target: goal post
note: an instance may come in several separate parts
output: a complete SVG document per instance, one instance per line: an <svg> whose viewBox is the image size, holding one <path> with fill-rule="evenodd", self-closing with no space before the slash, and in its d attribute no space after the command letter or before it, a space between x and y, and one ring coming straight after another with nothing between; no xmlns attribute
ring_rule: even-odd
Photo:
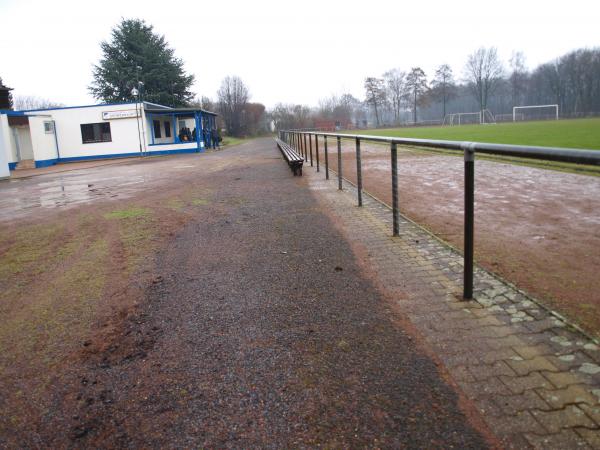
<svg viewBox="0 0 600 450"><path fill-rule="evenodd" d="M480 124L494 124L496 123L494 115L487 109L481 111L473 112L451 113L446 115L443 120L442 125L447 126L465 125Z"/></svg>
<svg viewBox="0 0 600 450"><path fill-rule="evenodd" d="M559 104L551 104L549 105L533 105L517 106L513 107L513 122L516 122L520 117L520 120L527 120L525 114L525 110L533 110L538 111L538 115L536 118L559 120ZM551 110L551 112L543 116L543 109Z"/></svg>

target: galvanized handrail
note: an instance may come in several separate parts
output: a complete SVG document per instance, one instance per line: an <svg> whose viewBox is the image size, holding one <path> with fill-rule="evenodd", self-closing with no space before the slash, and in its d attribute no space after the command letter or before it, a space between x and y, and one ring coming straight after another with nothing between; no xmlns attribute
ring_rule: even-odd
<svg viewBox="0 0 600 450"><path fill-rule="evenodd" d="M436 140L336 133L290 130L279 131L279 137L290 145L299 147L307 161L306 140L308 136L310 148L310 157L312 166L312 136L314 136L318 160L318 136L325 138L325 156L326 176L329 180L327 137L335 137L337 141L338 163L338 189L342 189L341 139L351 139L355 141L357 170L357 184L358 206L362 206L362 170L360 146L361 141L389 143L391 152L393 228L393 235L398 237L399 231L398 184L397 177L397 145L406 145L462 151L464 155L465 190L464 195L464 270L463 299L473 299L474 243L474 166L476 153L541 160L600 166L600 150L595 150L501 144L461 141Z"/></svg>

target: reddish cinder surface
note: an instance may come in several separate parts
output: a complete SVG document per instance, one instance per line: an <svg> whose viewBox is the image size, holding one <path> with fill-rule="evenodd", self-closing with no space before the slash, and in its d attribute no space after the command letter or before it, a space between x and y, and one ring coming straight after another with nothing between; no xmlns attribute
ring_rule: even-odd
<svg viewBox="0 0 600 450"><path fill-rule="evenodd" d="M0 375L0 398L0 444L4 447L205 447L209 448L292 447L441 447L484 448L495 444L471 404L458 393L389 300L383 297L357 262L357 256L299 178L294 178L269 138L209 155L164 159L33 178L19 182L0 185L4 198L17 199L2 216L4 230L16 233L28 220L49 225L84 212L91 236L96 234L110 242L101 263L110 266L108 284L103 288L95 320L89 328L65 334L53 364L31 358L26 373L16 361L10 370L11 378ZM24 283L18 294L29 302L43 302L44 280L14 273L14 283ZM152 218L146 238L126 235L130 227L139 225L143 213ZM131 272L123 270L133 248L138 252ZM109 229L106 224L121 217L129 227ZM129 238L124 241L104 235L108 232ZM65 268L50 268L47 278ZM70 317L65 330L79 318ZM72 224L71 234L83 231Z"/></svg>
<svg viewBox="0 0 600 450"><path fill-rule="evenodd" d="M478 263L498 274L542 300L550 307L566 315L594 334L600 337L600 277L597 272L600 265L600 178L488 161L478 160L476 164L475 223L475 256ZM463 239L464 170L462 158L424 152L411 151L399 148L398 157L399 203L402 213L426 227L451 244L462 249ZM389 148L362 142L363 188L391 205L391 171ZM357 180L354 142L343 141L343 175L353 181ZM329 142L330 166L334 171L337 167L336 142Z"/></svg>

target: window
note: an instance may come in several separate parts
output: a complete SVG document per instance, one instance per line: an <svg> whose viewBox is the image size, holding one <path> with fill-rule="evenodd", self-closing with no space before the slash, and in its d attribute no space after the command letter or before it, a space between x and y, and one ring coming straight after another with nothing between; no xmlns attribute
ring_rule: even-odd
<svg viewBox="0 0 600 450"><path fill-rule="evenodd" d="M84 144L89 143L108 142L112 141L111 133L110 124L109 122L101 122L103 123L81 124L82 141Z"/></svg>
<svg viewBox="0 0 600 450"><path fill-rule="evenodd" d="M160 121L158 120L153 120L154 137L157 138L161 138L161 130Z"/></svg>
<svg viewBox="0 0 600 450"><path fill-rule="evenodd" d="M166 138L170 138L171 136L171 126L170 122L164 122L165 136Z"/></svg>
<svg viewBox="0 0 600 450"><path fill-rule="evenodd" d="M44 126L44 130L45 134L53 134L54 132L54 123L51 121L45 121L43 122Z"/></svg>

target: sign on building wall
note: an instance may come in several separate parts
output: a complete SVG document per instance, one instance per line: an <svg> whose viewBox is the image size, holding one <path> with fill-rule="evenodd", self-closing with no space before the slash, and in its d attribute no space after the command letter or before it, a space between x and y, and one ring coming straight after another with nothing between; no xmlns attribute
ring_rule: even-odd
<svg viewBox="0 0 600 450"><path fill-rule="evenodd" d="M102 119L105 120L121 119L130 118L134 118L140 116L139 111L133 110L123 110L119 111L102 111Z"/></svg>

